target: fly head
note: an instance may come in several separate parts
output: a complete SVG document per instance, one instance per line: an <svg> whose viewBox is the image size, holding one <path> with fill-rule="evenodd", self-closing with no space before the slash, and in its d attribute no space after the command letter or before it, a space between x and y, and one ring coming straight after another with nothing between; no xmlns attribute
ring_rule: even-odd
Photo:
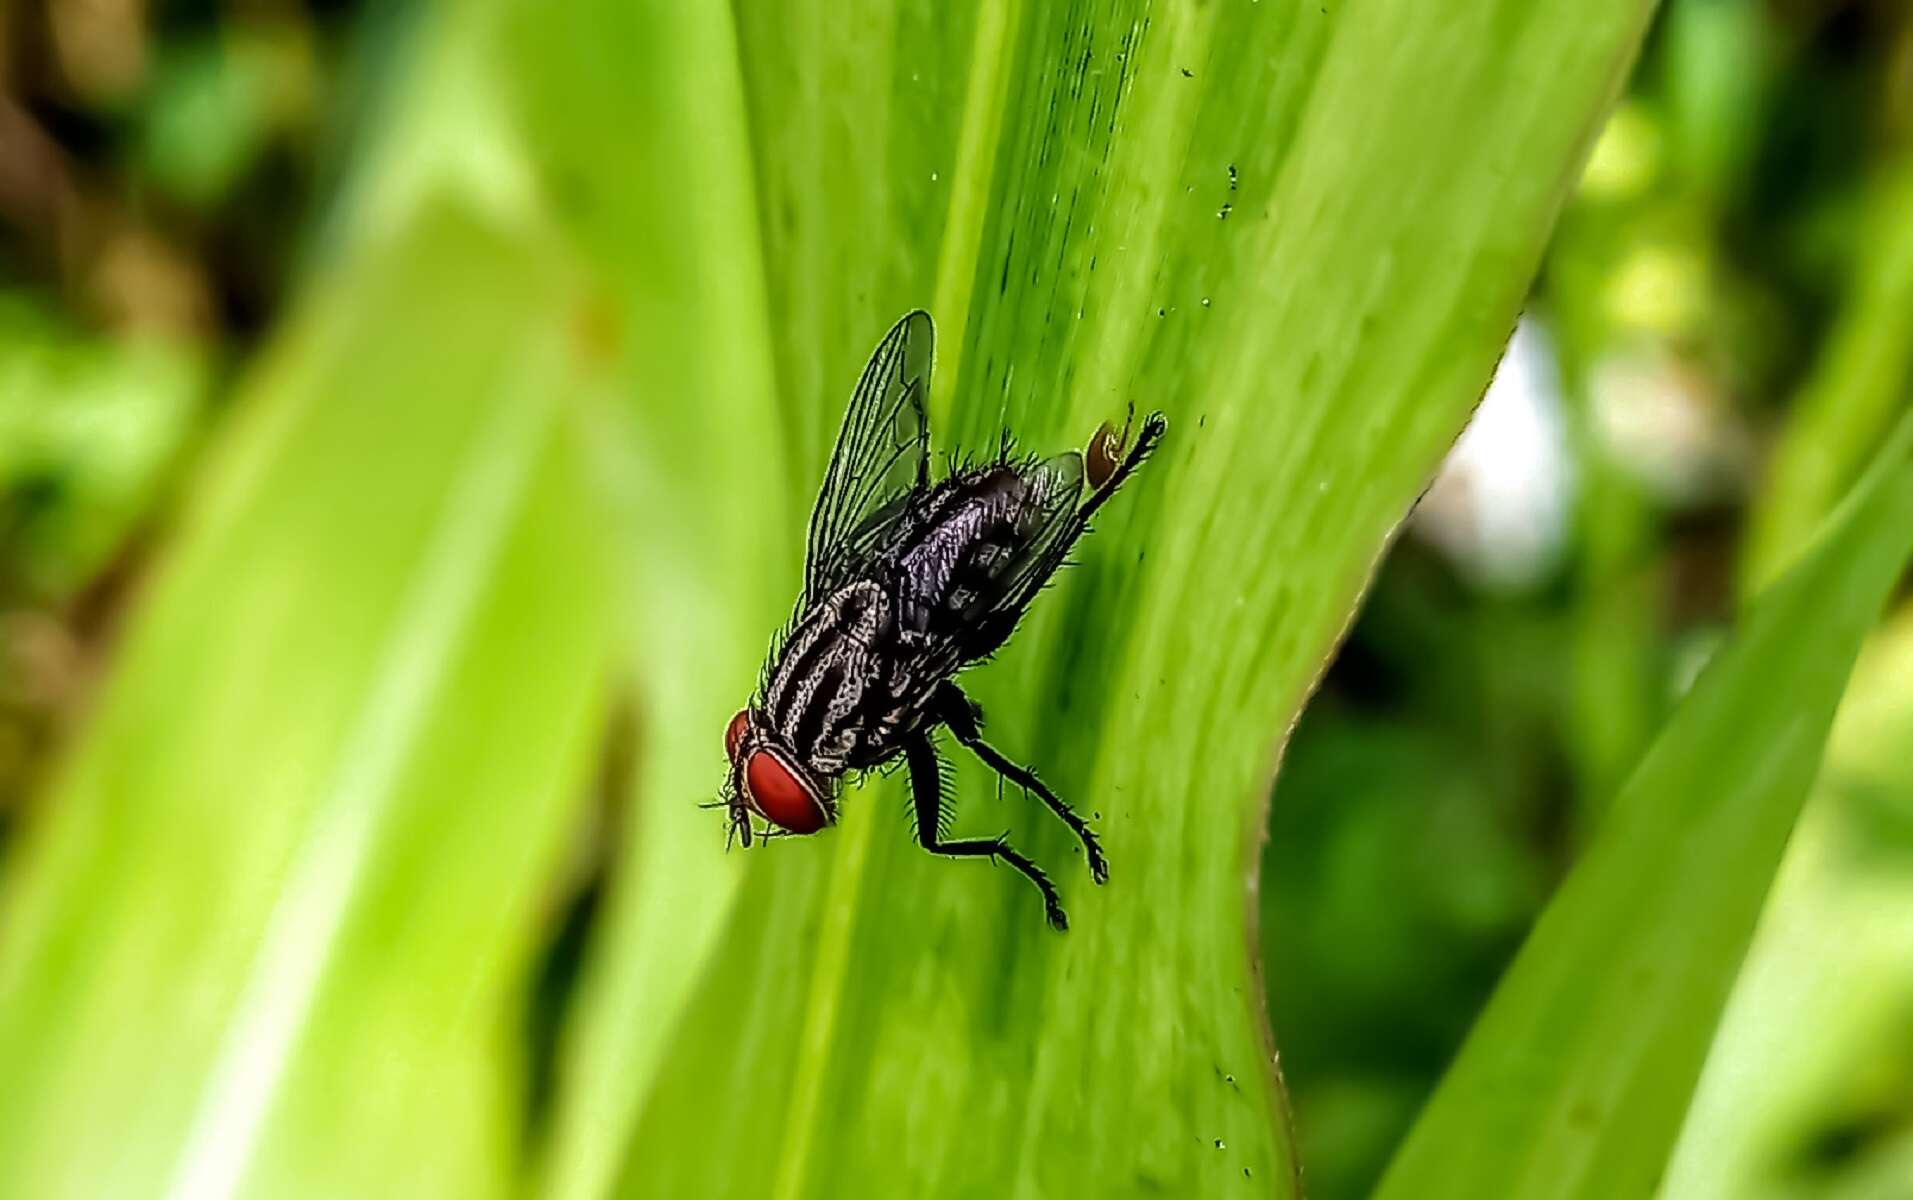
<svg viewBox="0 0 1913 1200"><path fill-rule="evenodd" d="M752 840L751 816L755 815L784 833L808 834L817 832L835 819L828 788L798 763L797 755L755 708L745 708L733 716L726 731L726 748L730 763L725 799L730 815L729 833L748 847Z"/></svg>

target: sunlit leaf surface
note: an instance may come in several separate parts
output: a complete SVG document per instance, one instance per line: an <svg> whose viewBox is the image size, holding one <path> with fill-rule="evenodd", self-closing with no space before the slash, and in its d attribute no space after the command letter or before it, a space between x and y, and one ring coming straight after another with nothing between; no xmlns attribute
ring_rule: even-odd
<svg viewBox="0 0 1913 1200"><path fill-rule="evenodd" d="M560 281L536 255L436 206L364 268L323 293L244 389L243 407L130 632L115 674L70 765L15 861L0 942L0 1194L18 1197L392 1195L484 1196L503 1185L516 1126L520 1063L503 1051L527 958L599 725L610 630L604 562L564 417L580 359Z"/></svg>
<svg viewBox="0 0 1913 1200"><path fill-rule="evenodd" d="M1250 878L1275 754L1378 555L1482 391L1585 143L1627 67L1650 6L1518 2L1329 4L1269 2L1201 6L833 5L524 7L510 37L534 154L632 337L632 408L660 477L679 482L671 513L703 534L688 582L651 587L653 667L701 654L695 687L637 677L654 760L565 1047L558 1122L542 1170L557 1195L595 1197L613 1180L629 1195L1288 1194L1296 1174L1249 948ZM1067 449L1131 402L1169 414L1169 442L1101 524L1009 650L970 680L998 743L1095 816L1114 863L1109 887L1093 889L1067 834L957 754L957 831L1011 833L1061 879L1074 928L1051 934L1024 881L983 864L937 861L914 847L897 781L866 784L828 835L717 859L722 820L689 807L719 785L723 723L751 691L758 656L797 588L802 519L856 370L889 321L917 305L933 311L941 339L930 413L940 451L989 453L1005 426L1030 449ZM740 469L782 497L743 527L707 515L735 511ZM726 554L755 568L747 581L719 573Z"/></svg>

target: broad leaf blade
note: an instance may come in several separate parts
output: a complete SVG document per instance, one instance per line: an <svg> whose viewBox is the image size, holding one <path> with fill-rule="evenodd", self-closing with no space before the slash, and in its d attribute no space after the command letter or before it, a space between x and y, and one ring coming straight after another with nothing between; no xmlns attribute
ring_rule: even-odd
<svg viewBox="0 0 1913 1200"><path fill-rule="evenodd" d="M1913 415L1903 419L1862 483L1799 564L1757 600L1736 638L1717 654L1622 791L1591 847L1545 912L1377 1192L1382 1197L1565 1197L1651 1194L1662 1173L1723 1006L1797 813L1817 770L1826 735L1858 648L1913 550Z"/></svg>
<svg viewBox="0 0 1913 1200"><path fill-rule="evenodd" d="M366 269L337 281L260 372L64 781L22 854L0 941L0 1194L33 1196L386 1194L480 1196L505 1179L518 1060L499 1052L546 884L574 809L598 710L609 630L602 554L563 429L573 352L562 285L536 254L436 208Z"/></svg>
<svg viewBox="0 0 1913 1200"><path fill-rule="evenodd" d="M655 1069L674 1040L676 1021L723 926L748 859L725 851L723 820L696 805L714 799L723 780L722 734L744 701L769 636L789 612L802 559L802 509L793 504L785 467L792 454L783 413L778 410L734 39L721 6L596 4L557 9L536 2L518 9L507 40L523 106L556 203L598 273L599 321L621 349L626 405L604 407L590 465L618 534L633 668L628 682L639 731L631 783L643 805L613 857L606 902L561 1040L550 1135L539 1149L540 1191L576 1200L605 1192Z"/></svg>
<svg viewBox="0 0 1913 1200"><path fill-rule="evenodd" d="M762 6L662 18L610 4L527 18L525 72L554 189L588 195L575 227L639 312L674 307L635 281L664 279L703 299L681 260L700 246L710 192L662 188L598 149L594 129L672 144L682 112L651 75L595 58L584 89L570 59L535 52L635 27L666 77L732 78L725 47L741 55L770 320L775 356L794 480L783 528L792 548L842 404L869 347L899 312L928 302L941 334L931 422L943 449L989 450L1005 422L1030 449L1067 448L1130 401L1169 412L1171 437L1000 661L973 677L997 743L1098 817L1115 865L1110 887L1092 890L1066 834L962 761L957 830L1013 834L1063 880L1075 927L1062 939L1045 930L1032 892L1010 873L932 859L913 847L895 784L866 785L833 833L754 852L714 962L677 956L698 978L682 1012L647 1003L641 1037L583 1034L577 1046L623 1047L626 1057L574 1060L573 1078L620 1079L639 1118L622 1169L629 1194L682 1195L1292 1191L1293 1170L1250 958L1247 896L1271 759L1386 541L1481 394L1583 146L1629 62L1650 6L1510 2L1441 7L1404 2L1332 8L1300 3L1086 11L1058 6ZM702 912L729 900L729 881L700 859L661 860L638 849L626 884ZM650 957L633 920L598 941L596 975L679 992L683 978L643 979L618 965ZM566 1195L594 1195L606 1142L598 1135L556 1145ZM711 442L660 423L659 457L711 464ZM592 1021L626 1021L644 994L634 985L625 1007L601 1000ZM715 785L723 710L710 705L706 757ZM732 97L718 93L712 137L731 138ZM675 814L690 798L651 792L646 811ZM725 657L740 702L753 676ZM642 407L692 402L646 393ZM771 604L795 594L792 568Z"/></svg>

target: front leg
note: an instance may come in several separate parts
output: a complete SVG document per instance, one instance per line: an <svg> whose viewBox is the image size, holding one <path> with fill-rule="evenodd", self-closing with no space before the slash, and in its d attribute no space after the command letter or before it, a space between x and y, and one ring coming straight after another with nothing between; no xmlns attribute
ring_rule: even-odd
<svg viewBox="0 0 1913 1200"><path fill-rule="evenodd" d="M945 841L940 828L941 779L935 749L926 731L909 734L903 745L913 796L919 844L929 852L952 857L986 857L1004 862L1025 876L1041 893L1048 923L1058 931L1067 930L1067 918L1054 885L1036 864L1007 843L1006 837Z"/></svg>
<svg viewBox="0 0 1913 1200"><path fill-rule="evenodd" d="M1028 769L1013 763L983 740L980 732L979 709L954 683L946 681L938 689L932 700L932 711L936 719L944 723L961 744L966 746L987 766L1004 778L1037 795L1053 813L1072 830L1082 843L1093 879L1098 884L1106 883L1108 875L1107 865L1097 837L1077 812L1057 796Z"/></svg>

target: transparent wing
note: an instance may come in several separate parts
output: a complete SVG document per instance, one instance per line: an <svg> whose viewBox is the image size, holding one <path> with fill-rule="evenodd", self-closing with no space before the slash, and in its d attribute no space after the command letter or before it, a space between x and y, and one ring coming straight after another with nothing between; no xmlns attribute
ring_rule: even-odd
<svg viewBox="0 0 1913 1200"><path fill-rule="evenodd" d="M903 316L878 344L853 394L810 521L804 594L806 609L842 586L892 523L902 515L912 491L928 483L927 425L923 404L932 365L934 333L929 315L919 309Z"/></svg>
<svg viewBox="0 0 1913 1200"><path fill-rule="evenodd" d="M982 588L964 617L967 622L986 622L997 616L1019 617L1062 563L1083 528L1076 516L1085 478L1083 461L1079 453L1067 452L1034 464L1025 476L1031 485L1030 512L1021 545L990 576L990 585Z"/></svg>
<svg viewBox="0 0 1913 1200"><path fill-rule="evenodd" d="M1021 473L1030 488L1013 547L962 592L954 592L933 619L930 635L913 663L914 674L931 683L994 652L1007 640L1029 605L1059 567L1083 529L1078 506L1085 478L1082 458L1073 452L1028 465Z"/></svg>
<svg viewBox="0 0 1913 1200"><path fill-rule="evenodd" d="M1005 637L1035 596L1063 564L1072 546L1084 533L1093 514L1114 495L1125 477L1136 469L1158 445L1168 426L1159 412L1146 417L1136 443L1119 465L1098 484L1081 504L1086 471L1083 459L1073 451L1036 463L1027 476L1038 496L1043 522L1011 560L993 600L986 610L972 614L972 619L985 625L995 625L999 636Z"/></svg>

